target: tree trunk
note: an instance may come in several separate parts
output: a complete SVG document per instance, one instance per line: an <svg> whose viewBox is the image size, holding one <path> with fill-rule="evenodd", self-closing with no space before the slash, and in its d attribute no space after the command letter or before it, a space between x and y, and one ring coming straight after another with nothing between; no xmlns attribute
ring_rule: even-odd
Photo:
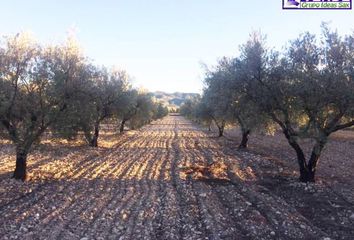
<svg viewBox="0 0 354 240"><path fill-rule="evenodd" d="M218 137L222 137L224 133L225 121L223 120L219 126L218 122L214 119L214 121L218 129Z"/></svg>
<svg viewBox="0 0 354 240"><path fill-rule="evenodd" d="M127 120L123 119L120 125L120 129L119 130L121 134L124 130L125 125L126 121Z"/></svg>
<svg viewBox="0 0 354 240"><path fill-rule="evenodd" d="M284 132L286 137L287 137L289 143L293 148L296 152L299 166L300 174L300 178L298 179L302 182L315 182L315 175L318 162L322 151L326 143L327 139L328 138L325 138L317 142L313 148L313 149L309 160L307 164L305 156L301 148L294 138L294 137L289 134Z"/></svg>
<svg viewBox="0 0 354 240"><path fill-rule="evenodd" d="M300 178L298 179L302 182L309 182L309 180L311 177L309 174L308 167L306 163L306 159L304 154L300 146L297 142L295 138L290 134L288 130L284 129L283 130L283 131L291 147L295 150L297 157L299 168L300 174Z"/></svg>
<svg viewBox="0 0 354 240"><path fill-rule="evenodd" d="M207 120L206 123L208 127L208 128L209 133L212 129L212 121Z"/></svg>
<svg viewBox="0 0 354 240"><path fill-rule="evenodd" d="M220 126L220 128L218 125L218 137L222 137L224 132L224 126Z"/></svg>
<svg viewBox="0 0 354 240"><path fill-rule="evenodd" d="M299 179L300 181L305 183L310 182L315 182L315 171L311 171L310 169L303 169L305 170L300 171L300 177Z"/></svg>
<svg viewBox="0 0 354 240"><path fill-rule="evenodd" d="M90 142L90 146L93 147L98 147L98 143L99 131L99 123L98 121L95 125L94 132L93 136Z"/></svg>
<svg viewBox="0 0 354 240"><path fill-rule="evenodd" d="M309 162L308 162L306 171L300 172L300 181L305 182L315 182L315 175L317 167L318 162L320 158L322 151L327 141L327 138L325 138L317 142L313 148Z"/></svg>
<svg viewBox="0 0 354 240"><path fill-rule="evenodd" d="M242 129L242 138L241 142L239 146L239 149L246 149L248 145L248 137L250 133L250 130L248 130Z"/></svg>
<svg viewBox="0 0 354 240"><path fill-rule="evenodd" d="M15 170L13 176L14 179L25 181L27 176L26 172L27 162L26 163L27 159L28 151L20 147L17 147L16 150L16 165Z"/></svg>

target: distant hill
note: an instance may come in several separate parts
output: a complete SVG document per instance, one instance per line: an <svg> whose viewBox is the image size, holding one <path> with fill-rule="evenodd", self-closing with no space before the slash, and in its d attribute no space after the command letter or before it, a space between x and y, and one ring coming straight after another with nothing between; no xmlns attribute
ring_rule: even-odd
<svg viewBox="0 0 354 240"><path fill-rule="evenodd" d="M180 93L182 92L169 93L158 91L154 92L152 92L152 94L156 99L156 100L161 102L166 106L169 108L178 108L188 99L193 98L199 96L199 94L197 93Z"/></svg>

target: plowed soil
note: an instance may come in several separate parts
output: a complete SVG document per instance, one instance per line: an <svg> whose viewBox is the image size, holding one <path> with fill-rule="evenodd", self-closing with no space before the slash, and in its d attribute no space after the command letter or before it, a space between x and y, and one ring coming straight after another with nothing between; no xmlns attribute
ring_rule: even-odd
<svg viewBox="0 0 354 240"><path fill-rule="evenodd" d="M30 180L24 183L10 179L14 164L13 146L4 143L0 147L0 239L6 239L214 239L353 239L354 231L350 217L354 210L352 203L347 201L334 193L324 185L304 185L297 182L294 170L279 161L249 152L241 152L229 147L180 116L169 116L141 129L117 136L111 146L94 149L88 147L63 144L43 144L31 153L28 161L30 176ZM300 200L295 199L297 195L301 195Z"/></svg>

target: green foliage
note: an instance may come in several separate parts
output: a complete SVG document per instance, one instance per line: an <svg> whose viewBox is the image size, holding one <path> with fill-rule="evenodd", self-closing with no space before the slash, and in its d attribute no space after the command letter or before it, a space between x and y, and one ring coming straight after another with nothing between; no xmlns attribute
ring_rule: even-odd
<svg viewBox="0 0 354 240"><path fill-rule="evenodd" d="M132 127L139 127L155 118L161 117L167 114L167 109L153 102L151 95L133 90L129 84L129 76L123 71L107 70L106 68L93 66L82 53L80 48L74 39L70 38L63 44L43 47L26 34L19 34L15 36L5 37L0 44L0 136L11 140L16 146L17 159L14 178L25 179L26 175L26 158L31 146L39 141L41 136L45 131L49 130L56 136L73 139L82 131L90 146L97 146L100 123L107 118L128 116Z"/></svg>
<svg viewBox="0 0 354 240"><path fill-rule="evenodd" d="M139 93L136 100L136 104L135 113L129 120L129 125L131 129L135 129L139 128L144 125L149 123L153 120L155 106L151 94L150 94L143 92Z"/></svg>
<svg viewBox="0 0 354 240"><path fill-rule="evenodd" d="M79 80L74 72L81 68L85 60L78 49L71 41L61 46L44 47L33 41L31 37L26 34L18 34L15 36L5 38L5 42L1 45L0 68L0 126L6 134L16 145L16 147L27 153L33 142L37 141L42 133L61 116L67 108L67 104L71 99L77 87Z"/></svg>
<svg viewBox="0 0 354 240"><path fill-rule="evenodd" d="M80 86L75 92L75 94L67 105L66 114L53 125L52 129L58 136L70 139L75 138L79 131L83 132L88 143L93 146L97 146L97 140L99 133L99 126L102 121L107 118L112 117L116 114L116 106L124 103L124 98L130 87L128 83L129 78L125 72L121 71L109 71L105 68L100 68L87 64L83 68L80 72L77 73L81 82Z"/></svg>
<svg viewBox="0 0 354 240"><path fill-rule="evenodd" d="M159 119L165 117L163 116L167 116L169 112L167 107L166 107L161 103L156 103L155 106L156 106L156 110L155 110L153 118L155 119Z"/></svg>
<svg viewBox="0 0 354 240"><path fill-rule="evenodd" d="M200 100L199 98L193 98L185 101L180 108L180 112L182 116L183 115L189 118L193 119L197 118L196 113L197 106Z"/></svg>
<svg viewBox="0 0 354 240"><path fill-rule="evenodd" d="M290 145L296 152L298 159L302 181L314 181L314 177L318 160L330 134L336 131L354 126L354 36L340 37L336 31L331 31L325 23L322 27L323 33L320 41L315 35L308 33L301 34L297 39L293 40L283 53L272 51L266 46L265 39L259 32L251 35L249 40L240 48L241 52L239 58L229 59L223 58L212 71L208 70L205 79L206 88L199 105L190 103L184 106L183 113L201 118L206 116L212 118L221 132L226 122L236 122L240 127L246 142L250 130L259 129L272 133L275 129L274 124L281 128ZM299 138L312 138L315 143L308 161L299 143ZM199 110L199 114L197 114L196 106Z"/></svg>

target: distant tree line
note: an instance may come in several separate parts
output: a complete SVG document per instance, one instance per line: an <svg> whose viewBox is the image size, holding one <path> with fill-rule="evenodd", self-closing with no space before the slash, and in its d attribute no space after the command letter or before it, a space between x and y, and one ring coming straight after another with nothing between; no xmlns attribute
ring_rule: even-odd
<svg viewBox="0 0 354 240"><path fill-rule="evenodd" d="M28 34L23 33L12 36L2 37L0 44L0 138L10 139L16 147L16 165L13 178L25 180L26 176L26 165L27 156L33 144L39 142L44 132L49 131L52 135L72 139L76 138L78 133L82 133L90 146L97 148L100 130L100 124L106 119L116 119L120 133L124 131L125 126L128 122L131 129L137 128L155 119L160 118L168 114L168 109L160 103L156 103L151 94L139 91L131 87L127 73L123 71L109 70L105 67L99 67L92 64L82 52L76 41L69 37L64 44L49 46L44 46L33 40Z"/></svg>
<svg viewBox="0 0 354 240"><path fill-rule="evenodd" d="M211 70L207 70L203 96L186 102L180 109L180 113L209 125L213 121L218 128L219 136L223 135L226 124L236 124L240 127L242 134L242 140L239 147L243 148L247 147L247 141L250 133L257 129L274 129L274 124L282 131L289 144L296 152L300 175L300 182L314 182L317 166L322 152L331 134L337 131L354 126L354 35L340 36L337 32L330 29L326 24L322 24L322 34L320 38L307 32L290 42L282 53L271 49L266 44L265 37L259 33L253 33L247 42L240 47L240 55L234 58L222 58L216 67ZM306 157L304 151L299 142L300 139L312 139L313 144L311 153Z"/></svg>

